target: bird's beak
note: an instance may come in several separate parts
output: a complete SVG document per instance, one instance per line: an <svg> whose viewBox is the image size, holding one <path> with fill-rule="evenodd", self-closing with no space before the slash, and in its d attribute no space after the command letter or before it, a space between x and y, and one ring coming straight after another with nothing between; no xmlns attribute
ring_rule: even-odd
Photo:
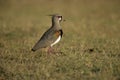
<svg viewBox="0 0 120 80"><path fill-rule="evenodd" d="M63 22L67 20L63 19Z"/></svg>

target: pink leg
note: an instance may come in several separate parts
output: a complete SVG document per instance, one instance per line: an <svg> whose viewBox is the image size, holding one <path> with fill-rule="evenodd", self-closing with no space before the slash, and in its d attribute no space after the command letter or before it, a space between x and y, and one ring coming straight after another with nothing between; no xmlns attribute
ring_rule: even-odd
<svg viewBox="0 0 120 80"><path fill-rule="evenodd" d="M49 54L54 52L54 49L51 47L49 47L47 52L49 53Z"/></svg>

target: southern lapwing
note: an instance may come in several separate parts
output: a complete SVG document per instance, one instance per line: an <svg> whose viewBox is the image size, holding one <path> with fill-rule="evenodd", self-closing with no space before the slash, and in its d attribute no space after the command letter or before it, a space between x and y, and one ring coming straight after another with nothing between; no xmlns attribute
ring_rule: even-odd
<svg viewBox="0 0 120 80"><path fill-rule="evenodd" d="M62 37L63 33L62 29L60 25L60 23L62 20L62 16L58 14L54 14L56 15L51 15L52 17L52 25L43 35L40 39L34 46L34 47L30 50L35 51L39 49L48 47L48 53L54 52L53 51L52 47L57 43L59 42Z"/></svg>

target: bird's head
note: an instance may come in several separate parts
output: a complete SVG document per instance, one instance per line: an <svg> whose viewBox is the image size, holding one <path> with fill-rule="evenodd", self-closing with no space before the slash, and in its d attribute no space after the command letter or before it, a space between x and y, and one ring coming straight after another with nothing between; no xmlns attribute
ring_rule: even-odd
<svg viewBox="0 0 120 80"><path fill-rule="evenodd" d="M55 22L61 22L62 20L62 16L58 14L53 14L55 15L50 15L48 16L52 16L52 21Z"/></svg>

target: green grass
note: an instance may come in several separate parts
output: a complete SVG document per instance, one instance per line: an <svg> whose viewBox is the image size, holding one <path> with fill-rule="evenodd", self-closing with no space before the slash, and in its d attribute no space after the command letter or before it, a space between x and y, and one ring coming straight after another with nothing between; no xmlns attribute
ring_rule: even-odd
<svg viewBox="0 0 120 80"><path fill-rule="evenodd" d="M43 0L19 0L21 1L15 0L1 0L0 3L0 80L120 80L120 4L120 0L65 0L50 0L52 1L47 0L41 1ZM30 51L33 46L40 37L44 32L44 31L48 29L51 24L51 18L47 15L56 13L60 13L66 21L61 23L64 33L62 40L56 45L54 47L55 50L64 52L61 54L48 54L44 51L39 50L36 52L32 52Z"/></svg>

